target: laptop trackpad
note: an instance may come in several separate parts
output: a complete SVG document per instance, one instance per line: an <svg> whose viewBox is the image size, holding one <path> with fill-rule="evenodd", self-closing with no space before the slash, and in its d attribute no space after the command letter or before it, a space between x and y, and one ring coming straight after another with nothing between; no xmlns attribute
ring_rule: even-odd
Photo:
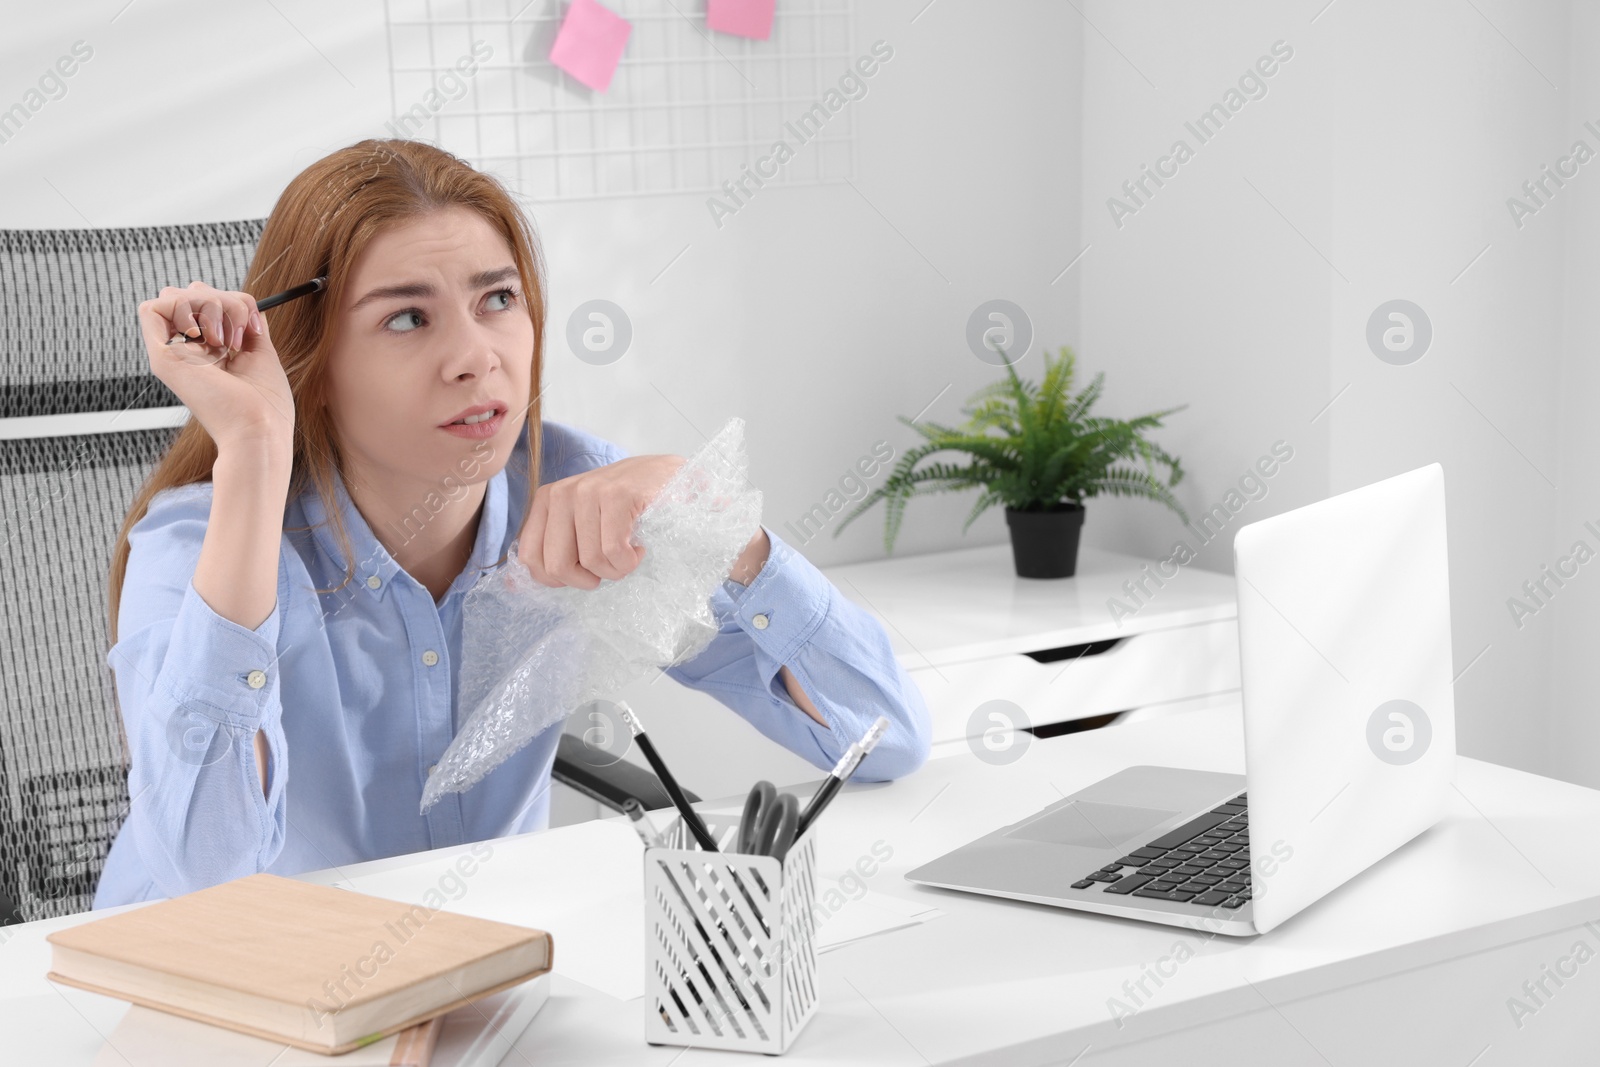
<svg viewBox="0 0 1600 1067"><path fill-rule="evenodd" d="M1003 836L1088 848L1109 848L1146 833L1179 812L1084 800L1077 801L1048 813L1008 832Z"/></svg>

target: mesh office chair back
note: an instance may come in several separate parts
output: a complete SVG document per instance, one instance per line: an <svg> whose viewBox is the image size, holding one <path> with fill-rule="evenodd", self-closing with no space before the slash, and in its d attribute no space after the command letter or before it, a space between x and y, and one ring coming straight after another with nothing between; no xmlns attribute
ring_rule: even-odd
<svg viewBox="0 0 1600 1067"><path fill-rule="evenodd" d="M112 549L128 506L188 415L175 396L151 373L137 321L137 305L168 285L183 286L196 278L225 291L240 289L266 219L222 223L99 230L0 230L0 924L8 920L8 901L23 922L88 910L112 840L129 812L127 761L111 674L105 597ZM552 778L618 812L631 797L656 810L672 803L655 775L608 752L591 752L576 736L562 736Z"/></svg>
<svg viewBox="0 0 1600 1067"><path fill-rule="evenodd" d="M106 593L112 549L126 509L187 416L177 399L150 371L137 320L137 305L167 285L182 286L197 278L220 289L239 289L265 223L265 219L211 224L96 230L0 230L0 624L0 892L24 921L88 910L113 836L128 814L127 761L110 669Z"/></svg>

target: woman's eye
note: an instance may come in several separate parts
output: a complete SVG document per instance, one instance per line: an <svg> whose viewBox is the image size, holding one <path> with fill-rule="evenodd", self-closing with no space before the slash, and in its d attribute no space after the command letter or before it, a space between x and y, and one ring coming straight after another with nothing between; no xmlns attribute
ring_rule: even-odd
<svg viewBox="0 0 1600 1067"><path fill-rule="evenodd" d="M410 318L421 319L421 312L414 309L409 309L391 316L385 323L386 327L400 320ZM403 329L401 330L394 330L390 332L413 332L409 329Z"/></svg>
<svg viewBox="0 0 1600 1067"><path fill-rule="evenodd" d="M506 304L493 310L505 311L515 306L520 296L517 290L510 288L506 288L490 293L490 299L502 296L506 298ZM417 309L407 309L392 316L385 321L384 325L386 329L396 322L408 318L422 319L422 312ZM406 329L391 329L390 332L414 332L414 328Z"/></svg>

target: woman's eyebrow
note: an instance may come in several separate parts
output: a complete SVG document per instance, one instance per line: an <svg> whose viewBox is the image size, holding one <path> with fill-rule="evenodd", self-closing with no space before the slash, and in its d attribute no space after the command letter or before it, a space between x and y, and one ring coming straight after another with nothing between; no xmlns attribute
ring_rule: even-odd
<svg viewBox="0 0 1600 1067"><path fill-rule="evenodd" d="M349 310L353 312L375 301L394 298L429 298L435 295L435 290L431 283L414 282L376 288L372 290L353 304ZM517 276L516 266L508 266L477 272L467 279L466 286L468 290L480 289Z"/></svg>

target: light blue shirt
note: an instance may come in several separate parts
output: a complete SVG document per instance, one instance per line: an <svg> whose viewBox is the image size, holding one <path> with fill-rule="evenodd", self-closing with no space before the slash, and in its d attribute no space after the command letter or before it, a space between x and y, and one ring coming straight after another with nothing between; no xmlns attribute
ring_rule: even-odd
<svg viewBox="0 0 1600 1067"><path fill-rule="evenodd" d="M314 487L287 503L276 610L253 631L216 614L191 584L210 516L210 482L162 490L130 533L131 552L121 596L118 643L108 653L131 750L129 813L111 848L93 903L96 908L177 895L262 871L286 875L547 828L551 772L562 725L550 726L464 793L447 793L425 814L418 814L425 780L470 710L456 707L464 595L517 537L527 495L528 433L526 426L506 467L489 480L470 561L439 602L383 549L339 482L337 490L356 565L355 578L337 593L316 593L341 583L346 568ZM928 758L932 728L923 695L896 659L880 622L841 594L808 560L769 529L770 557L748 588L725 580L710 600L720 631L700 654L665 673L720 700L771 739L825 770L882 714L892 725L853 778L881 782L913 772ZM616 445L568 425L542 422L544 484L608 464L627 455ZM825 729L792 701L778 672L786 664L829 724ZM266 795L260 785L252 739L263 729L270 744Z"/></svg>

